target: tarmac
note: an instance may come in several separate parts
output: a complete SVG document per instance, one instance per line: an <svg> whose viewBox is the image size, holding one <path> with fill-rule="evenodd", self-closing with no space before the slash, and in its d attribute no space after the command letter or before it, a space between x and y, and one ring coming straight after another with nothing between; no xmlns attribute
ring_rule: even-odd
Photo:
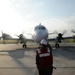
<svg viewBox="0 0 75 75"><path fill-rule="evenodd" d="M28 43L29 47L28 45L28 48L24 49L21 47L21 44L0 44L0 75L39 75L38 72L37 68L36 67L35 57L36 53L37 46L36 44ZM53 62L54 60L53 66L56 67L56 71L54 68L53 75L75 75L75 43L67 43L64 45L65 44L61 44L61 47L56 49L56 48L53 47Z"/></svg>

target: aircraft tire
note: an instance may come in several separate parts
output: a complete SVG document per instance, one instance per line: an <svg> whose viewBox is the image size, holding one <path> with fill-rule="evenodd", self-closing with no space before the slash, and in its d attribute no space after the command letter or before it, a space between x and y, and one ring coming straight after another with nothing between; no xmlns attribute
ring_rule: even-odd
<svg viewBox="0 0 75 75"><path fill-rule="evenodd" d="M55 48L59 48L59 44L57 42L55 45Z"/></svg>
<svg viewBox="0 0 75 75"><path fill-rule="evenodd" d="M28 46L25 44L23 44L22 47L25 48Z"/></svg>

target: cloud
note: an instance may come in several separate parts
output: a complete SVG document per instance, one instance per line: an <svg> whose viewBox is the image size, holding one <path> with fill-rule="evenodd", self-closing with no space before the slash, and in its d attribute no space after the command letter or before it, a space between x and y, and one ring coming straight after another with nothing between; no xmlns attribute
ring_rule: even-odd
<svg viewBox="0 0 75 75"><path fill-rule="evenodd" d="M72 29L75 30L75 15L71 16L67 18L59 19L57 20L57 19L56 20L55 19L54 20L48 20L47 23L48 24L47 26L49 31L51 30L52 31L53 30L54 31L54 30L57 30L58 32L63 32L64 30L67 30L67 33L65 34L65 36L70 36L70 35L73 35L73 33L71 32ZM52 27L50 28L50 27ZM51 29L52 28L52 29Z"/></svg>
<svg viewBox="0 0 75 75"><path fill-rule="evenodd" d="M1 3L0 6L0 11L1 9L0 14L0 26L2 23L2 26L1 27L7 30L9 29L7 29L9 26L10 32L11 30L13 34L13 30L14 28L14 32L18 33L19 31L19 34L22 30L29 31L31 32L32 28L40 23L40 22L48 28L49 32L54 32L52 31L57 30L59 32L63 32L63 30L67 30L69 32L67 32L68 34L67 35L73 34L71 33L71 29L74 29L75 31L75 15L69 16L68 18L66 17L61 18L63 17L59 18L61 19L55 18L50 18L50 17L43 14L45 12L41 12L41 10L44 6L45 4L45 0L43 2L39 0L38 2L35 1L34 3L33 0L9 0L11 1L7 0L8 1L4 0L1 0L0 3ZM5 26L6 24L7 28Z"/></svg>

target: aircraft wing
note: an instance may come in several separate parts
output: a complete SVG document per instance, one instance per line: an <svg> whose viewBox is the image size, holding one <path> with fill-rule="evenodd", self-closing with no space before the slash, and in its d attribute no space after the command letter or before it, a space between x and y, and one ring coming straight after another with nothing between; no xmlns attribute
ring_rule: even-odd
<svg viewBox="0 0 75 75"><path fill-rule="evenodd" d="M19 41L17 40L24 41L23 43L26 42L34 42L34 40L33 39L25 38L21 39L17 38L13 38L10 40Z"/></svg>
<svg viewBox="0 0 75 75"><path fill-rule="evenodd" d="M63 37L63 40L72 39L74 39L75 37L71 36L66 36L68 37ZM48 38L48 41L55 41L57 39L55 38Z"/></svg>
<svg viewBox="0 0 75 75"><path fill-rule="evenodd" d="M74 37L73 36L69 36L67 37L63 37L63 39L74 39Z"/></svg>

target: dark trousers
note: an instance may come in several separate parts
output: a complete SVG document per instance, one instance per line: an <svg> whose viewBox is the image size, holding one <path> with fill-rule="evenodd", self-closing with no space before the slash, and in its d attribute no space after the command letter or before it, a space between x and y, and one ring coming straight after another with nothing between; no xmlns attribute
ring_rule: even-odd
<svg viewBox="0 0 75 75"><path fill-rule="evenodd" d="M39 75L52 75L52 73L53 69L51 68L41 68L43 69L38 69L39 73Z"/></svg>

